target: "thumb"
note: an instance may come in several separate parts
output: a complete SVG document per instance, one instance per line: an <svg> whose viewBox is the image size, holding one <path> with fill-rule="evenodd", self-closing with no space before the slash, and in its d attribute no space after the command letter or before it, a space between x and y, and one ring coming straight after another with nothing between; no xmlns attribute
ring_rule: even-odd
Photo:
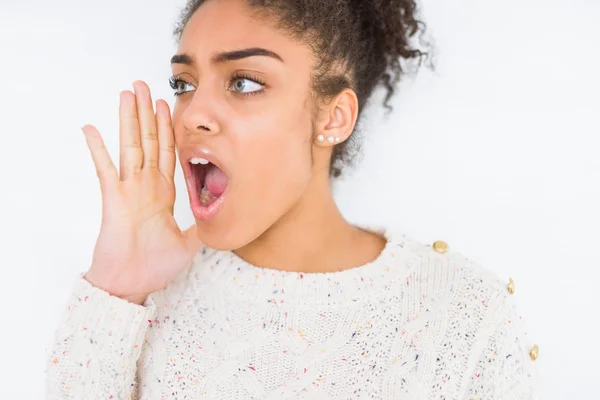
<svg viewBox="0 0 600 400"><path fill-rule="evenodd" d="M182 233L182 237L183 235L188 250L190 254L195 255L199 251L203 244L199 238L197 232L197 228L195 224L193 224Z"/></svg>

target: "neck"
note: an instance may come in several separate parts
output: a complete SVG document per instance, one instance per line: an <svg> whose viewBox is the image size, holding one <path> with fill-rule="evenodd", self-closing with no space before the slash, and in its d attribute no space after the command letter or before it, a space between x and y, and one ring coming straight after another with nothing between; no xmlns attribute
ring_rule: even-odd
<svg viewBox="0 0 600 400"><path fill-rule="evenodd" d="M334 200L328 176L322 176L311 180L307 189L297 204L258 238L235 252L239 257L256 266L286 271L309 272L330 272L358 266L373 260L379 255L385 244L385 239L379 236L352 225L344 219Z"/></svg>

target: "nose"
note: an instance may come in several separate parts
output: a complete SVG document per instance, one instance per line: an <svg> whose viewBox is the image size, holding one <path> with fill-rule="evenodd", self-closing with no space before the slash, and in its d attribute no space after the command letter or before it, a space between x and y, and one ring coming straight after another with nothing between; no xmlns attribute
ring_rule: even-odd
<svg viewBox="0 0 600 400"><path fill-rule="evenodd" d="M209 97L199 90L196 90L192 99L187 106L182 115L182 121L187 131L193 134L214 135L220 133L220 128L214 107L214 102L209 100Z"/></svg>

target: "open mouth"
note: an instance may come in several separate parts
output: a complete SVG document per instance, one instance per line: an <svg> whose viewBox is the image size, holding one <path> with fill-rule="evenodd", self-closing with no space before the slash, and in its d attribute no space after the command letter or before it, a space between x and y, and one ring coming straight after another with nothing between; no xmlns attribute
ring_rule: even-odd
<svg viewBox="0 0 600 400"><path fill-rule="evenodd" d="M189 160L191 170L193 185L193 193L190 194L198 197L198 204L203 207L209 207L220 199L227 188L229 182L228 178L222 170L215 165L204 158L194 157Z"/></svg>

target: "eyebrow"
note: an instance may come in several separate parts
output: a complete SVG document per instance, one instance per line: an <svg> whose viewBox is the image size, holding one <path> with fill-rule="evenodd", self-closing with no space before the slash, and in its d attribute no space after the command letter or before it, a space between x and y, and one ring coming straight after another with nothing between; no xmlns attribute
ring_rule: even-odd
<svg viewBox="0 0 600 400"><path fill-rule="evenodd" d="M275 52L262 48L249 48L226 52L222 52L212 57L211 61L216 64L243 59L246 58L256 56L265 56L273 58L283 62L283 59ZM191 66L195 66L195 60L189 55L184 53L174 55L171 59L171 64L183 64Z"/></svg>

